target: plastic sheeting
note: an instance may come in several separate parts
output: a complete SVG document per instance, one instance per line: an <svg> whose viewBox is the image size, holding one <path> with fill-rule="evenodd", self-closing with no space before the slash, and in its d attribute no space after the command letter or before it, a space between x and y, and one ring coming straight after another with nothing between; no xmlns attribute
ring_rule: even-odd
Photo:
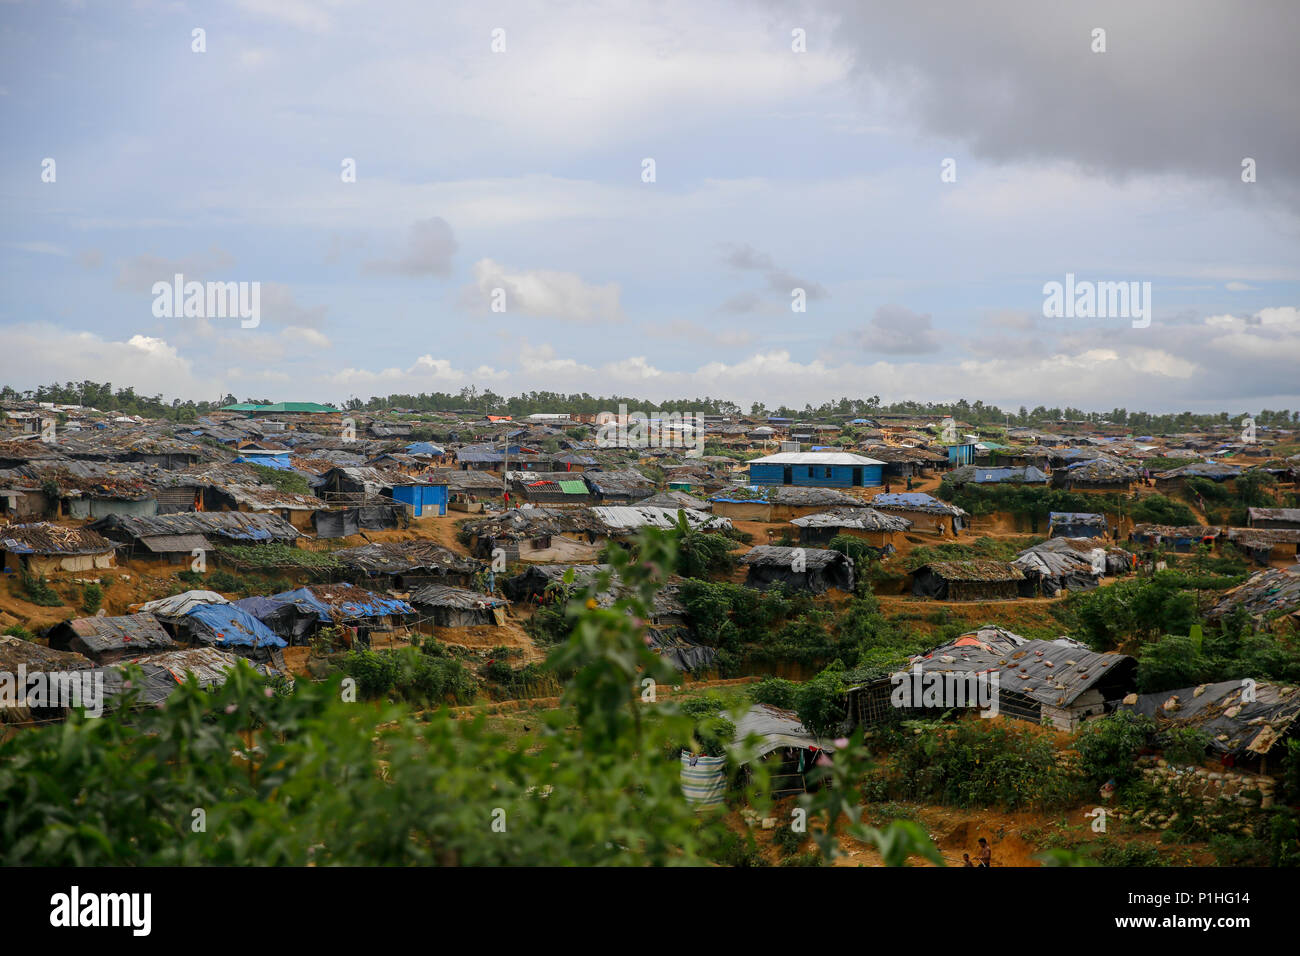
<svg viewBox="0 0 1300 956"><path fill-rule="evenodd" d="M681 757L681 784L686 801L701 808L723 805L726 789L726 779L725 775L726 759L722 757L712 757L682 752Z"/></svg>
<svg viewBox="0 0 1300 956"><path fill-rule="evenodd" d="M250 613L232 604L198 604L185 616L197 640L221 647L284 648L287 642Z"/></svg>

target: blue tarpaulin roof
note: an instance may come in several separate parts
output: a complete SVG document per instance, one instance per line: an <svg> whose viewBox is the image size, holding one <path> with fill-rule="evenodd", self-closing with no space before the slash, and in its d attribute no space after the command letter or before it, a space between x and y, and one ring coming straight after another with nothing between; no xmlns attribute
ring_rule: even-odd
<svg viewBox="0 0 1300 956"><path fill-rule="evenodd" d="M429 442L414 442L406 446L406 450L408 454L412 454L443 455L446 450Z"/></svg>
<svg viewBox="0 0 1300 956"><path fill-rule="evenodd" d="M236 606L249 613L259 620L264 620L272 615L286 603L270 597L257 595L231 602Z"/></svg>
<svg viewBox="0 0 1300 956"><path fill-rule="evenodd" d="M233 604L201 604L195 606L185 617L200 622L213 634L217 647L243 646L284 648L288 643L247 611Z"/></svg>
<svg viewBox="0 0 1300 956"><path fill-rule="evenodd" d="M293 467L287 459L282 458L269 454L265 456L247 456L241 455L234 460L235 463L248 463L260 465L271 468L281 470L292 471ZM281 454L287 454L287 452Z"/></svg>
<svg viewBox="0 0 1300 956"><path fill-rule="evenodd" d="M333 618L333 611L337 610L343 618L379 617L394 614L415 614L414 610L407 602L372 592L364 592L369 596L364 600L343 600L333 604L326 602L309 588L300 588L271 596L271 600L299 605L316 611L323 622L330 622Z"/></svg>

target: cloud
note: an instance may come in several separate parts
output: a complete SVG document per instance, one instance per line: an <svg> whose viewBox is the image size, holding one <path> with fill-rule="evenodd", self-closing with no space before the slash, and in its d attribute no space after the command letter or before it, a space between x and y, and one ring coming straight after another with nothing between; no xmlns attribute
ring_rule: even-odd
<svg viewBox="0 0 1300 956"><path fill-rule="evenodd" d="M801 277L777 265L770 255L758 251L748 244L726 244L723 262L733 269L760 273L764 279L768 290L783 297L782 306L788 306L794 289L803 289L807 300L818 300L828 298L827 290L817 282ZM722 306L723 311L734 312L756 311L763 300L757 294L749 293L730 297Z"/></svg>
<svg viewBox="0 0 1300 956"><path fill-rule="evenodd" d="M457 369L447 360L424 353L408 368L391 367L375 371L352 367L321 377L318 381L331 386L348 388L356 393L387 394L394 392L413 392L442 389L470 384L496 381L504 378L504 373L485 365L469 370Z"/></svg>
<svg viewBox="0 0 1300 956"><path fill-rule="evenodd" d="M1226 283L1225 288L1229 291L1253 291L1257 288L1246 283L1238 281L1233 281Z"/></svg>
<svg viewBox="0 0 1300 956"><path fill-rule="evenodd" d="M237 0L239 7L257 17L277 22L309 33L325 33L335 29L335 12L345 5L339 0Z"/></svg>
<svg viewBox="0 0 1300 956"><path fill-rule="evenodd" d="M1300 87L1300 60L1294 56L1293 4L1287 0L1262 0L1251 5L1249 18L1215 0L1097 0L1085 5L1044 4L1036 0L991 0L985 3L946 2L931 17L918 17L912 7L883 0L824 0L808 7L839 18L830 42L849 57L862 94L900 122L911 122L920 133L964 142L977 157L1001 163L1063 159L1106 176L1174 172L1220 183L1245 203L1257 201L1240 180L1242 158L1250 157L1272 172L1270 195L1300 196L1293 185L1300 177L1300 154L1294 148L1297 109L1291 92ZM1106 29L1106 53L1092 52L1092 29ZM1207 135L1206 117L1214 117L1214 135Z"/></svg>
<svg viewBox="0 0 1300 956"><path fill-rule="evenodd" d="M498 296L497 290L503 290L505 312L553 318L583 324L619 322L625 319L620 302L620 286L616 282L600 286L590 284L574 273L537 269L516 272L490 259L481 259L473 265L475 283L462 291L462 304L475 311L490 311Z"/></svg>
<svg viewBox="0 0 1300 956"><path fill-rule="evenodd" d="M315 329L306 327L290 326L282 330L281 337L286 343L292 346L301 346L320 349L326 349L332 347L332 343L327 336Z"/></svg>
<svg viewBox="0 0 1300 956"><path fill-rule="evenodd" d="M445 276L450 274L452 258L458 249L458 244L448 223L439 216L417 222L412 225L404 251L395 258L372 260L363 265L363 272L374 274L393 274L412 277L431 276Z"/></svg>
<svg viewBox="0 0 1300 956"><path fill-rule="evenodd" d="M192 398L217 393L218 387L214 380L196 373L192 362L162 338L137 334L124 341L107 339L96 333L71 331L44 324L19 324L0 329L6 347L0 350L0 380L24 389L55 381L106 381L131 384L139 394L159 394Z"/></svg>
<svg viewBox="0 0 1300 956"><path fill-rule="evenodd" d="M984 318L985 324L992 327L1021 331L1033 329L1037 324L1039 316L1031 312L1008 309L1001 309L988 313Z"/></svg>
<svg viewBox="0 0 1300 956"><path fill-rule="evenodd" d="M69 253L62 247L54 243L43 241L13 241L4 244L8 246L26 252L42 255L47 255L59 257L68 257Z"/></svg>
<svg viewBox="0 0 1300 956"><path fill-rule="evenodd" d="M116 283L118 288L139 292L149 292L155 282L172 282L176 274L182 274L187 281L206 281L212 274L230 269L235 261L230 253L214 245L205 253L175 259L149 254L141 254L119 262ZM253 277L243 277L247 281L251 281Z"/></svg>
<svg viewBox="0 0 1300 956"><path fill-rule="evenodd" d="M941 344L938 332L933 328L931 315L918 313L899 305L886 305L877 309L867 327L853 334L856 343L865 351L896 355L932 353L940 350Z"/></svg>
<svg viewBox="0 0 1300 956"><path fill-rule="evenodd" d="M752 343L755 336L746 328L733 329L710 327L697 322L683 319L675 319L664 324L648 323L643 326L646 335L657 338L679 341L684 345L694 350L704 346L727 348L743 347Z"/></svg>
<svg viewBox="0 0 1300 956"><path fill-rule="evenodd" d="M305 306L299 303L291 289L286 284L264 281L261 285L261 315L263 323L279 326L315 329L325 324L328 307L323 305Z"/></svg>

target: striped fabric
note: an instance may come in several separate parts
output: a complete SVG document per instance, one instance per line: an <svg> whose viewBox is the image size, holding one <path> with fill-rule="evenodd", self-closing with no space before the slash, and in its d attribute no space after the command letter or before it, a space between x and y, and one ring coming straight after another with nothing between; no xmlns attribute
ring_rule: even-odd
<svg viewBox="0 0 1300 956"><path fill-rule="evenodd" d="M686 800L700 808L723 805L726 786L725 772L726 759L722 757L699 756L692 767L692 756L684 751L681 756L681 783Z"/></svg>

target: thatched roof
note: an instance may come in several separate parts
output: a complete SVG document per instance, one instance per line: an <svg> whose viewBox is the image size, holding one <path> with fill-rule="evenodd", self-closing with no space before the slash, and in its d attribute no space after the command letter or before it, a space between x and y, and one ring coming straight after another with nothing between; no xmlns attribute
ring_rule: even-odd
<svg viewBox="0 0 1300 956"><path fill-rule="evenodd" d="M969 560L965 561L945 561L931 562L918 570L927 569L945 580L957 582L993 582L1018 581L1024 578L1023 572L1017 567L1009 563L989 560Z"/></svg>

